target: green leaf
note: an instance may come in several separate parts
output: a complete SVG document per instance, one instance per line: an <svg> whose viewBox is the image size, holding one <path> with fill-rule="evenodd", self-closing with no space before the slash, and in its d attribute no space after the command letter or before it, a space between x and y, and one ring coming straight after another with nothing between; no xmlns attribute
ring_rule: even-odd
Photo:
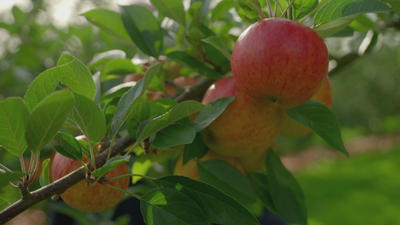
<svg viewBox="0 0 400 225"><path fill-rule="evenodd" d="M210 44L222 53L228 60L229 61L231 61L231 52L229 48L222 39L217 36L212 36L205 39L202 39L203 42Z"/></svg>
<svg viewBox="0 0 400 225"><path fill-rule="evenodd" d="M319 101L314 100L310 100L302 105L292 109L287 109L286 112L292 119L310 128L323 139L331 146L337 150L344 153L347 156L349 156L342 139L340 127L339 123L336 117L333 113L329 108Z"/></svg>
<svg viewBox="0 0 400 225"><path fill-rule="evenodd" d="M123 75L132 74L138 71L139 69L139 67L133 64L131 60L127 59L112 59L105 65L104 70L104 74L109 75Z"/></svg>
<svg viewBox="0 0 400 225"><path fill-rule="evenodd" d="M96 104L93 100L89 99L83 95L75 94L76 103L74 109L73 107L73 112L74 118L77 124L82 132L91 143L96 143L100 141L105 137L106 133L106 124L105 117L103 113L98 104Z"/></svg>
<svg viewBox="0 0 400 225"><path fill-rule="evenodd" d="M138 133L137 142L142 142L153 134L163 129L169 125L187 116L203 109L207 107L207 106L192 100L188 100L180 103L174 107L166 113L160 116L155 118L147 123L142 129L141 133Z"/></svg>
<svg viewBox="0 0 400 225"><path fill-rule="evenodd" d="M218 72L210 68L204 64L204 63L185 52L181 51L173 51L175 52L171 52L166 55L169 59L175 60L185 65L195 71L203 75L208 77L217 79L222 78L222 75Z"/></svg>
<svg viewBox="0 0 400 225"><path fill-rule="evenodd" d="M88 63L88 67L91 69L93 69L98 66L103 65L110 61L110 60L117 59L124 59L126 58L126 54L124 51L117 49L113 50L111 50L97 54L94 56L92 60Z"/></svg>
<svg viewBox="0 0 400 225"><path fill-rule="evenodd" d="M58 133L54 138L58 143L58 145L54 146L54 149L59 153L64 156L77 161L81 161L82 159L82 149L81 145L78 140L74 137L70 135L63 133Z"/></svg>
<svg viewBox="0 0 400 225"><path fill-rule="evenodd" d="M42 164L42 171L40 179L40 184L42 187L50 184L51 182L51 172L49 167L50 163L50 159L45 159Z"/></svg>
<svg viewBox="0 0 400 225"><path fill-rule="evenodd" d="M215 160L199 161L198 159L197 164L198 171L202 181L211 185L227 194L241 203L252 203L256 202L256 196L254 191L247 177L234 166L226 161L219 160Z"/></svg>
<svg viewBox="0 0 400 225"><path fill-rule="evenodd" d="M69 63L49 69L40 74L33 80L28 89L24 97L25 104L29 112L30 112L45 98L52 93L55 89L55 84L59 83L64 75L68 69L74 62L69 62Z"/></svg>
<svg viewBox="0 0 400 225"><path fill-rule="evenodd" d="M266 172L258 173L249 172L245 175L247 175L254 189L254 190L263 206L272 212L279 215L278 211L274 208L272 197L270 192L268 188L268 183L267 174Z"/></svg>
<svg viewBox="0 0 400 225"><path fill-rule="evenodd" d="M134 109L137 104L140 100L154 76L159 72L162 65L161 63L154 65L148 69L143 79L139 80L136 85L124 94L119 101L117 107L113 120L112 127L113 134L115 134L119 129Z"/></svg>
<svg viewBox="0 0 400 225"><path fill-rule="evenodd" d="M347 27L353 20L357 18L357 15L353 16L352 16L340 18L333 21L328 22L320 25L314 28L315 31L322 37L327 37L337 33L341 31Z"/></svg>
<svg viewBox="0 0 400 225"><path fill-rule="evenodd" d="M211 21L215 21L219 19L232 8L236 7L235 6L235 2L231 0L221 0L212 11Z"/></svg>
<svg viewBox="0 0 400 225"><path fill-rule="evenodd" d="M13 154L17 156L21 156L27 148L27 144L25 138L25 131L29 113L22 99L14 97L12 98L8 98L1 102L0 103L0 145Z"/></svg>
<svg viewBox="0 0 400 225"><path fill-rule="evenodd" d="M58 62L58 66L72 62L66 69L64 76L62 78L62 83L66 85L74 92L87 97L93 100L96 93L96 86L92 77L90 70L81 62L75 58L70 55L65 54L60 57Z"/></svg>
<svg viewBox="0 0 400 225"><path fill-rule="evenodd" d="M163 15L172 19L177 22L184 28L186 27L186 18L183 3L181 0L151 0L152 5L157 9L159 13L163 14Z"/></svg>
<svg viewBox="0 0 400 225"><path fill-rule="evenodd" d="M137 131L141 123L146 120L149 119L149 112L150 114L149 103L144 97L140 101L133 110L132 110L127 118L126 123L126 127L129 134L132 138L136 138L137 136Z"/></svg>
<svg viewBox="0 0 400 225"><path fill-rule="evenodd" d="M235 200L219 190L205 183L181 176L166 176L153 181L161 187L174 188L187 196L196 202L204 212L210 222L218 224L235 225L241 224L246 225L260 224L256 218L245 208Z"/></svg>
<svg viewBox="0 0 400 225"><path fill-rule="evenodd" d="M0 170L0 189L1 189L6 186L11 184L8 182L18 181L19 178L25 176L23 175L27 175L23 173L5 173Z"/></svg>
<svg viewBox="0 0 400 225"><path fill-rule="evenodd" d="M165 151L161 150L156 154L152 152L148 154L143 154L135 160L132 166L132 174L145 175L146 175L148 171L152 166L154 162L163 162L170 159L170 158L176 154L176 152L172 151ZM143 178L142 176L133 176L132 179L132 183L134 184ZM139 147L138 150L142 153L143 153L143 149Z"/></svg>
<svg viewBox="0 0 400 225"><path fill-rule="evenodd" d="M158 99L150 101L148 105L149 105L149 109L148 118L152 118L152 117L160 115L165 113L171 109L179 103L172 99L162 98L163 99Z"/></svg>
<svg viewBox="0 0 400 225"><path fill-rule="evenodd" d="M102 177L106 175L107 173L111 171L118 166L123 163L129 162L130 156L131 155L125 155L123 156L117 156L112 158L108 160L107 161L102 167L95 170L91 173L93 176L98 177Z"/></svg>
<svg viewBox="0 0 400 225"><path fill-rule="evenodd" d="M213 101L209 104L211 107L205 109L200 112L193 122L192 125L196 132L200 132L210 124L223 113L227 106L233 101L235 97L233 95L232 97L220 98Z"/></svg>
<svg viewBox="0 0 400 225"><path fill-rule="evenodd" d="M206 155L209 150L208 146L204 145L206 144L204 143L200 133L196 133L196 135L192 143L185 145L185 147L183 153L183 165L184 165L191 160L196 158L199 159Z"/></svg>
<svg viewBox="0 0 400 225"><path fill-rule="evenodd" d="M156 147L159 148L166 148L178 145L192 143L196 135L196 133L192 127L185 125L176 124L172 124L167 127L156 133L154 139L150 138L150 143Z"/></svg>
<svg viewBox="0 0 400 225"><path fill-rule="evenodd" d="M268 176L267 177L267 183L274 206L279 213L287 222L292 223L303 225L307 224L307 209L305 201L304 195L300 186L293 176L283 165L279 157L275 151L268 151L266 162Z"/></svg>
<svg viewBox="0 0 400 225"><path fill-rule="evenodd" d="M31 114L28 119L26 128L25 135L29 150L35 154L41 150L57 133L62 126L73 107L75 103L74 96L70 90L67 89L62 91L56 92L51 94L42 100L33 110Z"/></svg>
<svg viewBox="0 0 400 225"><path fill-rule="evenodd" d="M250 19L254 19L258 18L258 11L257 9L261 10L260 4L259 4L258 0L235 0L235 3L239 5L239 6L244 12L247 18L248 17Z"/></svg>
<svg viewBox="0 0 400 225"><path fill-rule="evenodd" d="M297 16L296 14L297 19L299 19L305 16L317 7L319 2L318 0L295 0L294 5L294 9L295 7Z"/></svg>
<svg viewBox="0 0 400 225"><path fill-rule="evenodd" d="M132 40L141 51L146 54L153 57L158 58L162 51L164 34L158 21L154 16L150 10L142 6L136 5L132 5L128 6L120 6L121 15L124 26Z"/></svg>
<svg viewBox="0 0 400 225"><path fill-rule="evenodd" d="M119 13L109 10L100 8L98 9L91 10L82 14L81 15L85 16L88 21L98 27L106 33L110 35L118 38L122 40L127 42L131 42L131 40L127 32L126 31L121 18L121 16Z"/></svg>
<svg viewBox="0 0 400 225"><path fill-rule="evenodd" d="M336 0L334 1L330 1L321 7L315 15L314 20L315 29L322 37L328 36L339 31L343 29L355 19L358 15L366 13L379 13L383 12L392 11L393 9L386 4L378 0Z"/></svg>
<svg viewBox="0 0 400 225"><path fill-rule="evenodd" d="M185 224L190 225L207 225L209 224L207 220L200 207L191 199L184 194L175 189L167 188L157 188L159 189L154 189L145 194L141 199L140 206L144 221L148 225L168 224L173 225L181 225Z"/></svg>

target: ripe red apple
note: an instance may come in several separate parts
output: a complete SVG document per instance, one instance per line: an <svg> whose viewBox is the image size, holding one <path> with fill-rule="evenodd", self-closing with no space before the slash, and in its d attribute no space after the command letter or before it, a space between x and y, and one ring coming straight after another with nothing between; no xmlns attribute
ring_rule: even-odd
<svg viewBox="0 0 400 225"><path fill-rule="evenodd" d="M311 129L298 122L291 119L287 113L284 113L282 121L282 125L280 133L280 135L288 137L298 137L303 136L307 134L312 133ZM311 99L320 101L325 104L328 108L332 108L332 93L331 84L329 76L326 76L322 86L319 90Z"/></svg>
<svg viewBox="0 0 400 225"><path fill-rule="evenodd" d="M311 28L296 22L280 18L270 18L256 22L246 29L239 37L234 47L232 55L231 64L232 72L240 89L251 98L257 101L262 101L271 106L276 108L287 109L296 107L303 104L313 96L319 89L328 71L329 56L327 48L322 38Z"/></svg>
<svg viewBox="0 0 400 225"><path fill-rule="evenodd" d="M96 213L105 211L114 207L119 203L124 196L123 192L110 188L98 183L96 185L88 184L87 180L82 180L62 193L61 196L65 203L75 209L85 212L91 212ZM52 174L53 182L61 178L82 166L80 162L68 158L56 152L52 166ZM106 178L112 178L126 174L129 174L128 164L124 163L118 166L106 175ZM104 182L110 185L126 190L129 185L130 177L125 177L109 182ZM90 160L84 156L82 161L87 162ZM86 138L82 139L87 141Z"/></svg>
<svg viewBox="0 0 400 225"><path fill-rule="evenodd" d="M200 175L199 175L197 167L197 163L196 160L192 160L188 161L185 165L181 164L183 163L183 155L181 155L176 163L174 171L174 175L179 175L188 177L196 180L201 181ZM211 150L209 150L207 154L200 159L198 160L203 161L204 161L216 159L225 161L236 167L240 172L245 173L245 172L239 162L238 159L231 157L223 156L218 154Z"/></svg>
<svg viewBox="0 0 400 225"><path fill-rule="evenodd" d="M281 125L283 110L269 107L262 102L257 102L245 95L238 87L233 77L227 77L219 80L207 90L202 101L203 104L207 104L216 99L226 97L235 96L235 100L228 105L224 112L207 127L201 133L203 139L206 145L217 153L226 156L241 158L252 156L255 157L264 153L274 142L279 132Z"/></svg>

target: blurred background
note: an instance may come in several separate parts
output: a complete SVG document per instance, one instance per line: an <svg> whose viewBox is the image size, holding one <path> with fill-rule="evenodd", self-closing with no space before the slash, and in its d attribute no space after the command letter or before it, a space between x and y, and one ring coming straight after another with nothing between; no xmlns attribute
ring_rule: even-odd
<svg viewBox="0 0 400 225"><path fill-rule="evenodd" d="M330 73L333 91L333 110L341 125L346 147L350 154L349 158L333 151L315 134L293 139L278 137L278 149L287 168L295 174L305 194L309 212L310 225L400 224L400 180L397 175L400 171L400 24L400 11L395 11L390 13L361 16L351 26L360 28L350 37L331 37L325 39L331 56ZM118 4L141 4L149 1L139 0L82 0L64 0L60 1L44 0L0 0L0 101L6 97L17 96L23 97L28 86L35 77L45 70L55 66L61 54L67 52L88 64L96 53L117 49L125 50L128 57L133 57L135 51L125 48L124 43L117 42L86 21L80 14L95 8L106 8L118 11ZM47 207L47 202L43 202L10 224L52 224L52 218ZM7 206L6 202L13 202L18 199L19 193L11 188L0 189L0 210ZM111 219L113 212L102 215L75 214L80 224L90 224L94 221L100 222L105 218ZM15 160L4 151L0 151L0 162ZM123 224L136 219L122 216L116 219L116 224ZM51 209L66 214L71 214L66 208L56 206Z"/></svg>

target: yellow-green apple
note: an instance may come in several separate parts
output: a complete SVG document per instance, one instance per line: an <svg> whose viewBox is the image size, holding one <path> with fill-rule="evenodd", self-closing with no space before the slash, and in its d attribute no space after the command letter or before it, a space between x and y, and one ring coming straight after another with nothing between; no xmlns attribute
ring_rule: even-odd
<svg viewBox="0 0 400 225"><path fill-rule="evenodd" d="M291 119L287 114L288 113L284 113L282 121L282 125L280 133L280 135L288 137L298 137L303 136L307 134L312 133L311 129L298 122ZM331 84L329 76L326 76L322 86L319 90L311 99L320 101L325 104L328 108L332 108L332 93Z"/></svg>
<svg viewBox="0 0 400 225"><path fill-rule="evenodd" d="M322 38L311 28L296 22L281 18L269 18L257 22L248 27L239 37L234 47L231 60L231 69L239 87L243 92L253 99L264 102L272 107L284 109L293 108L303 104L313 96L319 89L328 71L329 56L327 48Z"/></svg>
<svg viewBox="0 0 400 225"><path fill-rule="evenodd" d="M254 172L260 172L266 169L266 157L269 150L271 150L276 151L277 147L275 142L269 147L268 151L262 152L262 154L256 155L252 155L245 157L238 158L239 161L241 165L249 171Z"/></svg>
<svg viewBox="0 0 400 225"><path fill-rule="evenodd" d="M266 151L274 142L280 130L282 120L283 110L272 108L262 102L257 102L246 95L240 90L236 84L235 79L231 76L219 80L206 91L202 101L203 104L208 104L212 101L224 97L236 96L234 101L229 104L223 113L201 132L202 137L206 145L217 153L226 156L241 158L251 156L258 156Z"/></svg>
<svg viewBox="0 0 400 225"><path fill-rule="evenodd" d="M184 166L183 163L183 155L181 155L178 159L176 163L174 171L174 175L179 175L184 176L200 181L201 179L198 170L197 165L197 161L193 159L193 160L188 161ZM245 173L243 169L238 160L238 159L231 157L223 156L218 154L211 150L209 150L207 154L200 159L198 160L203 161L212 160L216 159L225 161L236 167L240 172Z"/></svg>
<svg viewBox="0 0 400 225"><path fill-rule="evenodd" d="M114 207L121 201L125 193L105 186L99 183L95 185L90 184L87 180L82 180L62 193L61 196L64 202L73 208L85 212L91 212L96 213L105 211ZM55 154L52 166L52 174L53 182L61 178L82 166L80 162L70 159L58 153ZM126 163L122 163L104 176L108 179L130 173ZM105 183L119 188L124 190L128 189L130 177L124 177L113 181L102 181ZM82 161L87 162L90 161L84 155ZM85 137L83 140L87 141Z"/></svg>

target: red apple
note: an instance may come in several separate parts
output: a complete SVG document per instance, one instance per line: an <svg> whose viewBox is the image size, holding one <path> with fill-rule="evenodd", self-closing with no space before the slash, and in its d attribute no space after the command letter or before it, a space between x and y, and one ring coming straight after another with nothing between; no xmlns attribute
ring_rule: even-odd
<svg viewBox="0 0 400 225"><path fill-rule="evenodd" d="M284 113L282 121L282 125L280 133L280 135L288 137L298 137L303 136L307 134L312 133L311 129L298 122L293 120L285 113ZM319 90L311 99L320 101L325 104L328 108L332 108L332 94L331 83L329 77L330 76L326 76L322 86Z"/></svg>
<svg viewBox="0 0 400 225"><path fill-rule="evenodd" d="M322 38L311 28L296 22L280 18L270 18L256 22L246 29L239 37L234 47L232 55L231 64L232 72L240 89L251 98L257 101L262 101L272 107L284 109L293 108L303 104L313 96L319 89L328 71L329 56L327 48Z"/></svg>
<svg viewBox="0 0 400 225"><path fill-rule="evenodd" d="M85 212L89 212L96 213L105 211L114 207L121 201L124 196L124 192L109 188L99 183L93 186L86 180L82 180L62 193L61 196L65 203L75 209ZM56 152L53 162L52 169L52 176L54 182L82 166L80 162L68 158ZM112 178L126 174L129 174L127 163L121 164L104 176L107 178ZM109 182L104 182L110 185L126 190L129 185L130 177L125 177ZM90 160L84 156L82 161L87 162ZM86 138L82 138L81 140L86 140Z"/></svg>
<svg viewBox="0 0 400 225"><path fill-rule="evenodd" d="M283 113L283 110L269 107L262 103L254 101L245 95L238 87L233 77L227 77L219 80L207 90L202 101L203 104L208 104L212 101L219 98L226 97L235 96L235 100L228 105L224 112L207 127L201 133L203 139L206 145L217 153L226 156L242 158L251 156L254 157L259 156L267 151L269 147L273 144L279 132Z"/></svg>

